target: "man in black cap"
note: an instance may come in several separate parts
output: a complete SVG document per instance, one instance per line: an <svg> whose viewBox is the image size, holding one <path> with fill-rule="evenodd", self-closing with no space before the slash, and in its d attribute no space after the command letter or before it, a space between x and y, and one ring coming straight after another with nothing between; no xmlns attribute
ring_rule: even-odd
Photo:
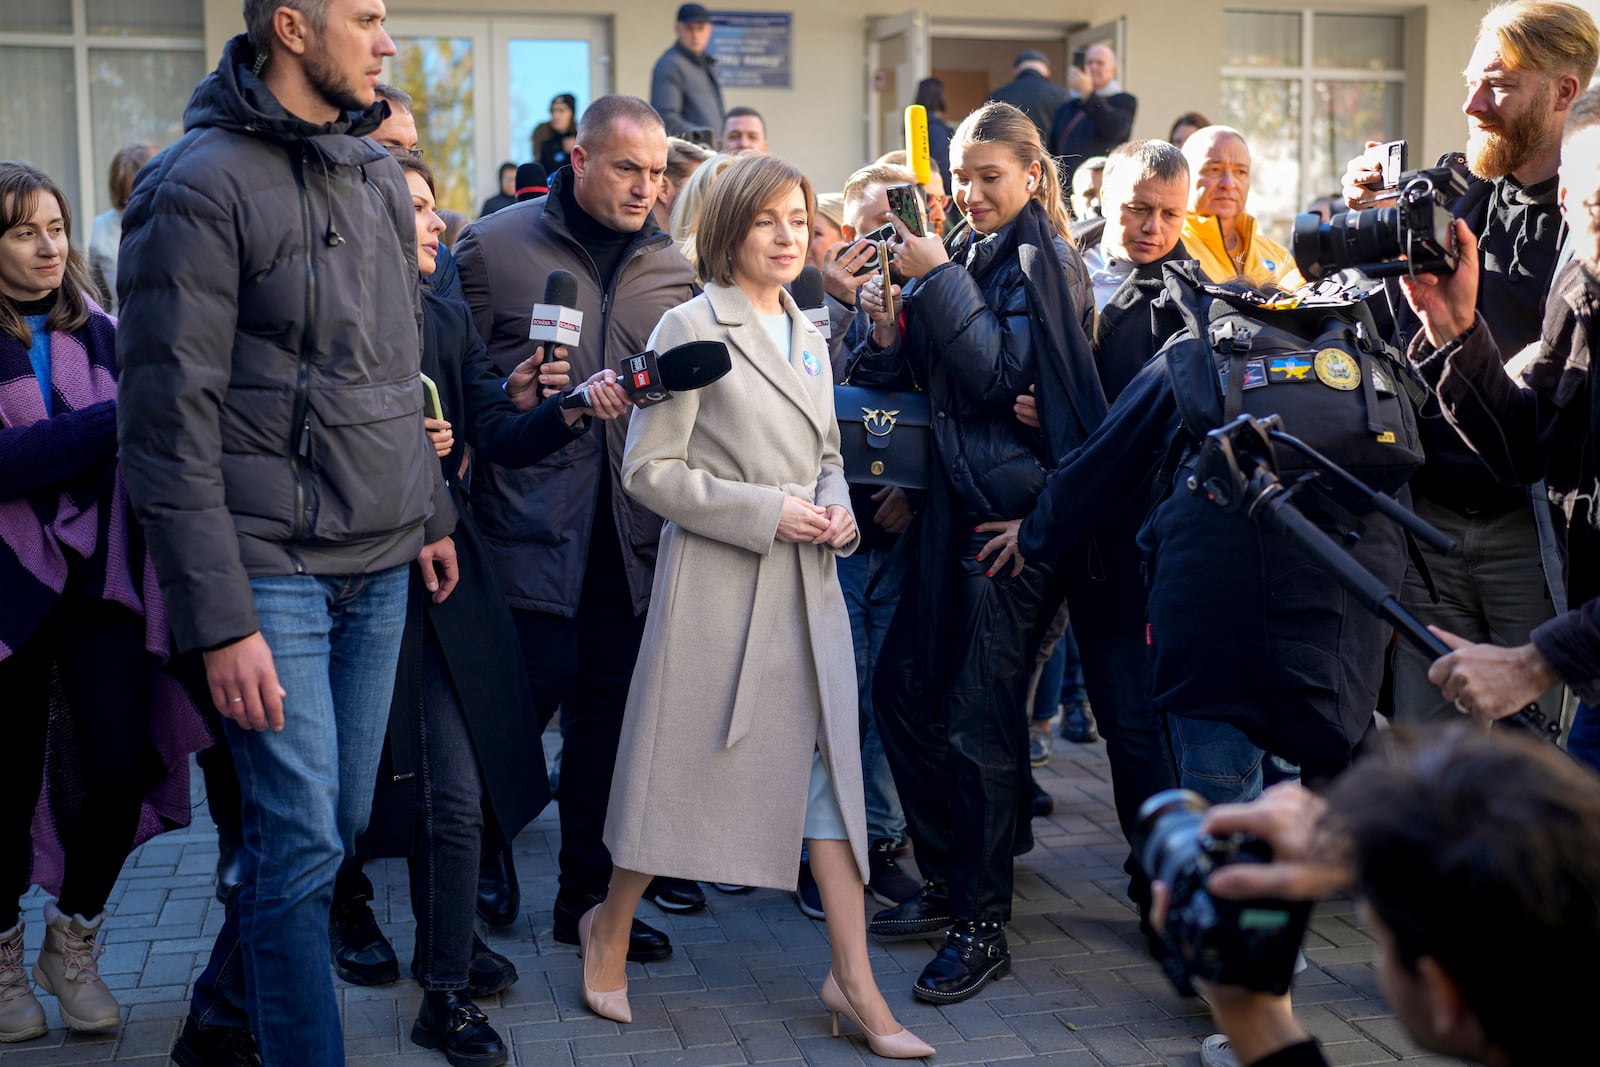
<svg viewBox="0 0 1600 1067"><path fill-rule="evenodd" d="M1038 50L1028 49L1019 53L1014 62L1013 81L990 93L989 99L1011 104L1024 112L1038 126L1042 142L1046 141L1052 119L1067 98L1066 89L1050 80L1051 68L1048 57Z"/></svg>
<svg viewBox="0 0 1600 1067"><path fill-rule="evenodd" d="M698 3L686 3L678 9L676 19L676 43L659 58L653 70L650 103L660 115L669 135L694 140L696 131L709 131L714 135L722 128L724 112L721 90L712 69L715 59L707 51L711 35L710 15L706 8Z"/></svg>

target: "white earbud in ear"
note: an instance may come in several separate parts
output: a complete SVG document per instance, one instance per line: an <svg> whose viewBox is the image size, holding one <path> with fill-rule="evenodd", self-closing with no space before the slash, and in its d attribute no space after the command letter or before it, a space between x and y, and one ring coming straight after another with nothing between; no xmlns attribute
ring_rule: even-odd
<svg viewBox="0 0 1600 1067"><path fill-rule="evenodd" d="M1032 191L1035 187L1036 182L1034 178L1031 177L1027 180L1026 187L1027 191Z"/></svg>

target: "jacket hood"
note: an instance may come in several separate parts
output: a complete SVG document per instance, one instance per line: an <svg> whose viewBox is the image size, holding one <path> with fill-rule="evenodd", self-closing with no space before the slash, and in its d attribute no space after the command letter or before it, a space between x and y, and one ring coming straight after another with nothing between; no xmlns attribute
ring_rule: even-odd
<svg viewBox="0 0 1600 1067"><path fill-rule="evenodd" d="M323 138L318 147L338 162L359 163L382 157L382 150L372 145L357 150L348 141L342 150L334 142L340 134L360 139L376 130L389 113L387 101L378 100L364 111L344 113L338 120L324 124L310 123L288 112L263 83L255 70L256 54L245 35L240 35L227 42L217 68L198 85L186 109L184 119L185 131L207 127L257 135L284 142Z"/></svg>

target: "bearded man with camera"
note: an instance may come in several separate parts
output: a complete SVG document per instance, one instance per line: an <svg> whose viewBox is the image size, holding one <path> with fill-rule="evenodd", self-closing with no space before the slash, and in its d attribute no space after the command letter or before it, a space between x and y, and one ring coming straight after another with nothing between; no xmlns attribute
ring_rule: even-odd
<svg viewBox="0 0 1600 1067"><path fill-rule="evenodd" d="M1476 45L1466 68L1468 132L1467 153L1448 156L1441 163L1464 164L1474 179L1450 209L1477 237L1483 267L1476 308L1506 359L1539 340L1544 303L1554 277L1564 232L1557 196L1561 138L1570 107L1594 74L1600 39L1591 15L1572 3L1520 0L1493 8L1481 21ZM1518 645L1555 613L1541 556L1539 528L1526 490L1501 483L1444 418L1431 394L1418 419L1428 463L1411 480L1416 512L1462 545L1463 552L1448 557L1422 545L1408 568L1401 602L1426 621L1470 641ZM1456 718L1461 712L1427 679L1429 660L1404 644L1395 655L1394 709L1399 720L1416 722ZM1343 191L1352 210L1381 204L1397 192L1383 187L1380 161L1363 155L1348 166ZM1419 330L1417 321L1395 289L1392 301L1399 347ZM1538 701L1546 717L1559 719L1560 686L1553 686ZM1550 574L1548 584L1560 586L1559 574Z"/></svg>

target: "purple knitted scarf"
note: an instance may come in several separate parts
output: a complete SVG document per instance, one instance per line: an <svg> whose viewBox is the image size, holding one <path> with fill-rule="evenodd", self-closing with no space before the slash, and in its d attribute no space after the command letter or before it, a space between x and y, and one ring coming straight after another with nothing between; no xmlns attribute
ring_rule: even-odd
<svg viewBox="0 0 1600 1067"><path fill-rule="evenodd" d="M92 564L86 571L97 576L98 596L129 608L145 621L145 647L152 655L149 678L128 678L128 685L149 687L151 703L151 740L169 773L145 799L136 842L189 822L189 754L210 744L211 737L185 689L160 667L169 659L171 643L155 571L146 553L129 552L130 517L120 463L108 487L62 489L52 502L40 498L0 500L0 573L10 582L30 579L59 596L67 582L69 554ZM115 323L95 306L87 323L75 332L52 331L49 337L53 401L56 411L77 410L116 396ZM0 336L0 427L28 425L48 417L26 347L10 336ZM47 775L33 822L33 881L55 894L62 871L62 846L49 810L52 790L72 787ZM42 620L49 597L43 612L0 611L0 661L10 656ZM47 767L58 763L47 756Z"/></svg>

